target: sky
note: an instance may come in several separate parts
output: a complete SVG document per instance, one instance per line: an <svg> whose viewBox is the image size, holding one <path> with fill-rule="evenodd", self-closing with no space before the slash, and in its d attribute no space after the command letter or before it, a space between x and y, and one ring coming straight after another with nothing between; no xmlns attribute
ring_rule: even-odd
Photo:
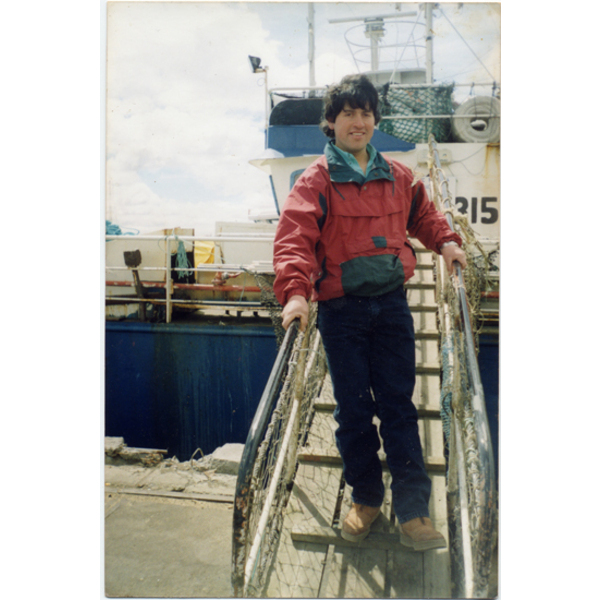
<svg viewBox="0 0 600 600"><path fill-rule="evenodd" d="M106 33L106 218L126 231L144 233L164 228L193 227L197 235L212 235L216 221L247 221L249 211L273 210L274 205L268 175L248 163L264 153L265 76L251 71L248 55L258 56L268 68L268 88L309 85L307 3L290 2L116 2L107 2ZM443 82L474 75L476 81L499 80L500 11L488 4L443 4L443 11L477 54L485 69L440 13L434 17L435 42L434 47L436 80ZM315 3L315 76L317 86L332 84L346 74L365 69L360 62L357 68L344 35L349 30L349 42L366 44L361 22L331 24L328 20L397 13L397 3L345 3ZM417 4L401 3L402 12L415 11ZM390 31L395 36L401 33L392 25Z"/></svg>

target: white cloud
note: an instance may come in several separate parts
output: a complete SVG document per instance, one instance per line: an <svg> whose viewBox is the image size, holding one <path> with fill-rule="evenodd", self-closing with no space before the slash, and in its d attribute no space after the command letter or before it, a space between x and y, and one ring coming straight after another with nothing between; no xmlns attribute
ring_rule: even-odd
<svg viewBox="0 0 600 600"><path fill-rule="evenodd" d="M250 69L245 48L230 41L245 38L248 45L276 55L278 44L268 40L258 17L242 5L191 3L152 3L134 4L112 3L108 18L107 117L107 201L109 218L127 225L144 229L170 226L173 218L182 226L181 220L194 217L192 221L204 223L199 215L212 215L218 205L231 218L245 218L249 209L245 193L250 189L270 196L270 187L264 175L247 163L263 151L264 89L258 87ZM177 185L172 195L156 194L151 183L144 181L143 173L163 180L175 172L180 173L190 189L177 195Z"/></svg>
<svg viewBox="0 0 600 600"><path fill-rule="evenodd" d="M306 4L203 2L110 2L107 23L107 216L118 225L143 231L172 226L193 226L204 233L211 233L214 220L245 220L249 209L274 207L267 175L247 163L264 152L264 76L251 73L248 55L260 56L269 69L269 88L308 85L308 42ZM318 3L315 7L316 56L315 65L317 85L326 85L357 69L342 34L351 24L328 24L328 18L394 11L394 4ZM486 45L477 48L489 52L495 48L494 20L465 6L460 11L443 4L448 15L480 26ZM449 27L442 17L434 22L443 35L437 43L441 56L435 64L446 69L456 68L444 66L456 47L449 45ZM459 70L474 60L468 51L458 61Z"/></svg>

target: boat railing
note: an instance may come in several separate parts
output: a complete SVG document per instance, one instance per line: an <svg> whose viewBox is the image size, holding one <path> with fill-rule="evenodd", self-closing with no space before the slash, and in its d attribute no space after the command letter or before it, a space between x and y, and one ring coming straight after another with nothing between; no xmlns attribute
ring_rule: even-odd
<svg viewBox="0 0 600 600"><path fill-rule="evenodd" d="M261 596L275 545L281 531L285 507L291 490L298 461L298 448L302 446L314 413L314 402L320 392L325 374L325 361L324 352L316 325L316 306L311 303L306 331L299 331L298 320L294 321L287 330L250 428L239 468L234 505L232 551L232 584L235 597Z"/></svg>
<svg viewBox="0 0 600 600"><path fill-rule="evenodd" d="M261 294L261 285L232 284L228 280L242 273L254 275L258 273L272 270L272 264L266 264L264 260L258 264L221 263L193 264L184 259L182 264L171 265L172 256L177 255L180 247L185 249L196 242L232 243L273 242L274 234L256 234L209 236L198 236L171 234L167 235L118 235L110 234L105 236L106 242L119 240L124 248L129 249L130 258L125 257L126 251L119 255L120 264L105 264L106 277L105 282L106 288L113 288L106 298L107 303L138 303L142 309L146 304L165 305L165 321L170 324L174 305L186 306L190 308L213 305L259 309L262 305L260 301L244 300L233 301L219 300L199 300L177 297L176 292L206 292L239 293L241 298L249 294ZM135 256L137 250L144 242L158 242L165 259L160 260L161 264L142 265L144 253L140 252ZM189 275L199 273L219 274L212 283L186 282L176 281L172 273ZM135 288L135 295L114 293L115 288ZM161 297L148 294L152 290L162 290Z"/></svg>
<svg viewBox="0 0 600 600"><path fill-rule="evenodd" d="M497 503L495 465L490 432L476 352L476 340L473 328L465 273L458 262L454 262L455 273L449 277L440 257L436 280L440 320L443 370L441 406L445 432L449 445L448 494L450 507L449 518L453 532L453 556L456 560L455 567L461 574L459 586L465 597L489 597L497 540ZM454 221L458 213L453 205L448 181L443 172L435 138L430 135L429 142L430 184L434 201L446 218L453 231L462 228Z"/></svg>
<svg viewBox="0 0 600 600"><path fill-rule="evenodd" d="M500 95L501 87L498 82L443 83L438 82L434 83L404 83L388 82L387 86L392 89L402 89L409 90L446 87L450 87L454 89L460 88L469 89L469 95L473 95L477 92L496 97ZM328 88L325 86L303 86L299 87L286 87L270 88L268 91L272 104L274 103L273 97L278 96L282 98L297 99L301 99L324 96ZM380 87L385 87L380 84L376 84Z"/></svg>
<svg viewBox="0 0 600 600"><path fill-rule="evenodd" d="M390 82L379 85L381 120L378 127L380 131L411 143L427 143L429 133L433 133L439 142L475 142L498 143L500 135L500 85L496 82L464 83L403 83ZM275 125L288 124L317 124L322 118L322 107L320 102L327 88L321 87L274 88L269 90L267 123ZM294 103L300 101L311 102L309 106L298 112L298 122L294 121Z"/></svg>

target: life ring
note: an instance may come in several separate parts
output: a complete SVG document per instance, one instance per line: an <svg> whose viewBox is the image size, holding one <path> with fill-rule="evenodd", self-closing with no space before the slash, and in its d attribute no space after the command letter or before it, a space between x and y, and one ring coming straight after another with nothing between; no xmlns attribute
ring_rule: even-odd
<svg viewBox="0 0 600 600"><path fill-rule="evenodd" d="M496 97L474 96L466 100L455 110L452 120L452 134L457 141L464 142L496 143L500 141L500 102Z"/></svg>

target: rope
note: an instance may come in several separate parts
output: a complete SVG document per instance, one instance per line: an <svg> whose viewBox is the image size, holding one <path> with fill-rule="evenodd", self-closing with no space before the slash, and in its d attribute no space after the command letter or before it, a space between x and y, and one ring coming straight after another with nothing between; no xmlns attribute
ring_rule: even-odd
<svg viewBox="0 0 600 600"><path fill-rule="evenodd" d="M177 237L179 236L175 236L175 238L178 242L177 254L176 259L176 269L184 269L177 272L177 277L180 278L186 277L191 275L194 271L188 270L194 266L188 260L185 248L184 242ZM174 229L173 232L174 235Z"/></svg>
<svg viewBox="0 0 600 600"><path fill-rule="evenodd" d="M134 229L135 233L131 232L123 232L121 228L117 225L106 219L105 224L105 235L134 235L139 234L139 230L135 230Z"/></svg>

